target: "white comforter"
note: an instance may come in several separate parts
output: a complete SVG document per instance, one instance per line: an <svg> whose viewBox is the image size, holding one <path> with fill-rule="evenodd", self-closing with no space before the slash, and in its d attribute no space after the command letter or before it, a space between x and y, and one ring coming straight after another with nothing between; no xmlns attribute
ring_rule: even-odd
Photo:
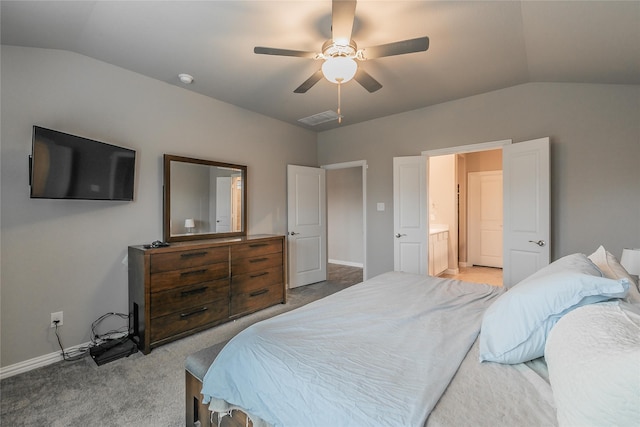
<svg viewBox="0 0 640 427"><path fill-rule="evenodd" d="M429 414L448 385L478 334L483 312L500 293L502 289L483 285L394 272L384 274L298 309L251 326L230 341L210 367L203 381L204 402L211 400L211 410L224 411L231 405L240 407L251 416L259 418L274 426L423 426Z"/></svg>

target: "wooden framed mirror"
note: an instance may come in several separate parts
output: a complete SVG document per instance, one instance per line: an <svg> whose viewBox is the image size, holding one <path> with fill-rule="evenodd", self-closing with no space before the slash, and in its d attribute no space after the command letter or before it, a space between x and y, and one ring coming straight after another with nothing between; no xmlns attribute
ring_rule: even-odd
<svg viewBox="0 0 640 427"><path fill-rule="evenodd" d="M247 200L247 191L246 187L247 173L247 166L164 154L164 188L163 223L164 241L171 242L239 236L246 236Z"/></svg>

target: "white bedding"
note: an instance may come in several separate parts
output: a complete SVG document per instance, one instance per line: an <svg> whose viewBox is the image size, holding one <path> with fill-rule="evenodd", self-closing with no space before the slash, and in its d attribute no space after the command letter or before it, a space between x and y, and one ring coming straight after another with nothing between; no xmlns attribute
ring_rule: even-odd
<svg viewBox="0 0 640 427"><path fill-rule="evenodd" d="M465 358L449 386L431 413L426 423L426 427L459 427L463 426L484 427L557 427L556 412L552 390L549 382L544 359L537 359L531 362L509 365L488 362L478 363L479 353L478 339Z"/></svg>
<svg viewBox="0 0 640 427"><path fill-rule="evenodd" d="M221 351L204 378L202 391L205 403L211 399L211 410L224 412L230 405L237 405L255 419L259 418L274 426L382 426L423 426L429 414L446 388L478 335L483 312L503 290L485 285L394 272L384 274L293 311L253 325L238 335Z"/></svg>
<svg viewBox="0 0 640 427"><path fill-rule="evenodd" d="M545 352L549 367L549 374L558 411L558 421L561 426L640 426L640 305L634 305L619 301L614 301L581 307L563 317L553 329L547 341Z"/></svg>

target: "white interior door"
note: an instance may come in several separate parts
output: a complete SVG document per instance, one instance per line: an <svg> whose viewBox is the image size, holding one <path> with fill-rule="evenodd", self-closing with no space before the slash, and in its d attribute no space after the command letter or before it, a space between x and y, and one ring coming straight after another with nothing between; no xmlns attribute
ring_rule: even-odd
<svg viewBox="0 0 640 427"><path fill-rule="evenodd" d="M291 165L287 166L288 194L288 242L289 264L289 286L292 288L326 280L327 255L326 244L326 204L325 169Z"/></svg>
<svg viewBox="0 0 640 427"><path fill-rule="evenodd" d="M503 147L503 169L504 217L504 252L503 285L510 288L521 280L549 263L550 257L550 190L549 167L549 137L514 144Z"/></svg>
<svg viewBox="0 0 640 427"><path fill-rule="evenodd" d="M217 177L216 182L216 232L231 232L231 177Z"/></svg>
<svg viewBox="0 0 640 427"><path fill-rule="evenodd" d="M468 172L468 262L474 265L502 268L503 264L503 178L502 171Z"/></svg>
<svg viewBox="0 0 640 427"><path fill-rule="evenodd" d="M393 190L394 212L394 270L426 275L428 270L428 241L427 218L427 195L426 158L422 156L413 156L411 157L397 157L393 159Z"/></svg>

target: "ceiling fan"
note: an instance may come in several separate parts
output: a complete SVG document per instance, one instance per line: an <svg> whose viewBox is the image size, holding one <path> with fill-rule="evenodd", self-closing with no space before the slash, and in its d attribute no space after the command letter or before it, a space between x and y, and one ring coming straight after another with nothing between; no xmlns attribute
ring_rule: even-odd
<svg viewBox="0 0 640 427"><path fill-rule="evenodd" d="M351 38L357 1L348 1L332 0L332 38L323 43L321 53L314 52L264 47L254 47L254 53L259 54L300 57L324 61L321 68L293 91L297 93L305 93L324 77L331 82L340 85L354 79L368 91L372 93L380 89L382 85L369 74L358 66L357 61L361 61L422 51L427 51L429 44L429 37L423 37L401 41L360 49Z"/></svg>

